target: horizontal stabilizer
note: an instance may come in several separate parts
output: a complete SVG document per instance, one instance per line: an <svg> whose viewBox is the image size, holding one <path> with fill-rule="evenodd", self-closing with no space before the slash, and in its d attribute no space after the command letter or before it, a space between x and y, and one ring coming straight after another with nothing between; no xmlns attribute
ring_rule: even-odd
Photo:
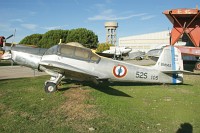
<svg viewBox="0 0 200 133"><path fill-rule="evenodd" d="M182 73L190 75L200 75L200 74L189 71L183 70L173 70L175 71L171 70L172 71L168 70L170 71L162 71L163 73L170 74L182 74Z"/></svg>

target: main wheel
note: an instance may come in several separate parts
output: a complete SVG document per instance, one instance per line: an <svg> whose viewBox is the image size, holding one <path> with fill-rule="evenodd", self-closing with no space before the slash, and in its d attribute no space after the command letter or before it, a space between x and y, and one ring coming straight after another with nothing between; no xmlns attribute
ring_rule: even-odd
<svg viewBox="0 0 200 133"><path fill-rule="evenodd" d="M195 65L195 69L198 70L200 70L200 62L197 62Z"/></svg>
<svg viewBox="0 0 200 133"><path fill-rule="evenodd" d="M56 91L57 89L57 85L56 84L51 82L47 82L44 88L46 93L51 93Z"/></svg>

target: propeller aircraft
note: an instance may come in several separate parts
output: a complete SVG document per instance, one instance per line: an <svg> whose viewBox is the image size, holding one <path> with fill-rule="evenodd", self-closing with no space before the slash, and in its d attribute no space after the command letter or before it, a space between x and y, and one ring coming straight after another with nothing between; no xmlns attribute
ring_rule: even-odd
<svg viewBox="0 0 200 133"><path fill-rule="evenodd" d="M126 47L115 47L115 48L108 50L103 51L102 53L98 52L97 54L101 56L102 56L115 59L118 60L123 60L123 56L128 56L128 55L132 50L132 48Z"/></svg>
<svg viewBox="0 0 200 133"><path fill-rule="evenodd" d="M103 57L100 56L94 53L89 49L82 46L81 44L72 42L71 43L56 45L48 49L36 48L23 48L14 47L9 51L5 53L2 57L4 59L12 59L15 63L45 72L51 76L51 78L45 82L45 92L50 93L55 91L58 89L58 85L62 79L69 79L83 81L92 81L96 83L100 81L104 81L131 82L137 82L160 83L179 84L183 83L183 72L185 72L183 69L183 62L181 56L181 52L176 47L170 46L164 48L162 53L159 58L157 62L154 66L141 66L128 63Z"/></svg>

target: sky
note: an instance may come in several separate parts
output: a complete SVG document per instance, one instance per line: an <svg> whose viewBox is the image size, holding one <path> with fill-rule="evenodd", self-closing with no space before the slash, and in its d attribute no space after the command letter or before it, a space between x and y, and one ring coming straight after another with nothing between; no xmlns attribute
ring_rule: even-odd
<svg viewBox="0 0 200 133"><path fill-rule="evenodd" d="M39 33L39 34L43 34L50 30L58 29L69 30L79 28L85 28L94 32L98 37L100 43L106 42L106 31L104 26L105 22L110 21L114 21L118 22L117 34L117 38L136 35L167 30L172 28L172 25L166 17L166 16L161 13L167 10L181 8L195 8L198 4L200 7L200 0L6 0L2 0L0 6L0 36L8 37L9 35L13 34L16 28L16 33L14 38L7 40L7 42L18 42L28 35Z"/></svg>

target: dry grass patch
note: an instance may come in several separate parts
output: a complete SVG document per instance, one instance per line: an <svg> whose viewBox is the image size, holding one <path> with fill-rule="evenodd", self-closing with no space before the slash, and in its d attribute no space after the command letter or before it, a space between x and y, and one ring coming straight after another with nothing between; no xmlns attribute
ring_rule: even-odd
<svg viewBox="0 0 200 133"><path fill-rule="evenodd" d="M64 96L66 97L66 100L58 109L60 113L61 111L65 119L63 124L66 125L70 126L75 130L79 132L88 131L89 129L89 128L93 127L92 123L91 121L95 119L100 117L100 115L97 109L96 105L93 104L94 99L91 97L90 92L93 90L87 89L85 88L88 86L74 85L73 86L68 89L68 90L64 92Z"/></svg>

